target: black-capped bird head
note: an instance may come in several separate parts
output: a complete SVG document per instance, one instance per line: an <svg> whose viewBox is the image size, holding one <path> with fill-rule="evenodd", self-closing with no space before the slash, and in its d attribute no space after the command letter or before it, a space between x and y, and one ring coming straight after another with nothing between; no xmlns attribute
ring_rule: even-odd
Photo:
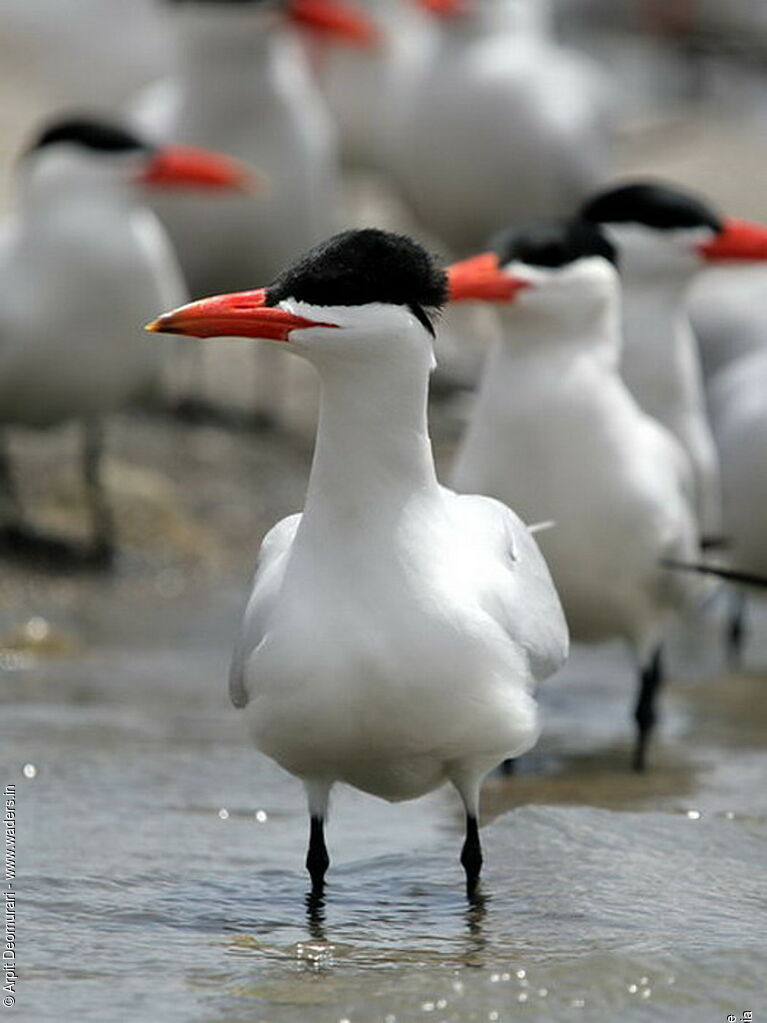
<svg viewBox="0 0 767 1023"><path fill-rule="evenodd" d="M122 184L137 184L155 188L211 190L257 191L262 182L255 173L229 157L195 147L175 145L154 146L120 124L100 117L76 115L60 118L46 125L23 154L22 170L42 178L51 185L114 186Z"/></svg>
<svg viewBox="0 0 767 1023"><path fill-rule="evenodd" d="M489 251L454 264L447 269L451 301L484 301L526 312L557 313L565 316L578 317L598 307L617 292L616 250L597 226L580 221L552 219L509 228L493 237Z"/></svg>
<svg viewBox="0 0 767 1023"><path fill-rule="evenodd" d="M289 343L288 347L314 361L357 356L397 357L397 352L430 344L434 334L433 318L447 300L447 277L426 250L408 237L373 228L345 231L314 247L265 288L203 299L162 315L147 328L155 332L181 334L197 337L242 337Z"/></svg>
<svg viewBox="0 0 767 1023"><path fill-rule="evenodd" d="M694 275L705 263L767 261L767 227L724 217L708 202L692 192L674 185L657 182L635 182L614 187L599 193L584 204L579 214L585 221L600 225L618 249L627 276L642 276L663 281Z"/></svg>

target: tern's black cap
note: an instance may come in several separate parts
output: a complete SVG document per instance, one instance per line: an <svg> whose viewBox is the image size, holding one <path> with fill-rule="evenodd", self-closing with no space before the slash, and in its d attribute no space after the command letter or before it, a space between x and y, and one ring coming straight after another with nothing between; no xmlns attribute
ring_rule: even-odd
<svg viewBox="0 0 767 1023"><path fill-rule="evenodd" d="M58 143L72 143L97 152L112 153L135 151L151 151L153 147L116 123L103 119L84 116L74 116L59 119L46 125L26 152L32 153Z"/></svg>
<svg viewBox="0 0 767 1023"><path fill-rule="evenodd" d="M708 203L694 194L672 185L648 182L638 182L613 188L599 193L583 206L580 215L583 219L595 223L629 223L642 225L659 230L709 228L719 233L723 227L722 218Z"/></svg>
<svg viewBox="0 0 767 1023"><path fill-rule="evenodd" d="M317 245L278 277L267 290L267 305L273 306L289 298L320 306L353 306L371 303L407 305L433 335L434 330L427 311L438 311L447 302L447 279L445 273L425 249L409 237L373 228L342 232Z"/></svg>
<svg viewBox="0 0 767 1023"><path fill-rule="evenodd" d="M490 247L497 254L500 266L517 261L532 266L551 268L560 268L582 258L600 256L617 266L617 256L615 248L595 225L581 221L552 219L509 228L499 233L491 240Z"/></svg>

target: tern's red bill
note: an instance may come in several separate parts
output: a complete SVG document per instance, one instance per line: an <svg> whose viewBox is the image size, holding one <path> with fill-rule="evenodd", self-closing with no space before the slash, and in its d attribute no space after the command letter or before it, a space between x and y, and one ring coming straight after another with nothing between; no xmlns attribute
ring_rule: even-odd
<svg viewBox="0 0 767 1023"><path fill-rule="evenodd" d="M367 47L377 44L379 37L379 31L375 24L364 12L338 0L291 0L288 10L288 15L293 22L314 33L332 38L352 46Z"/></svg>
<svg viewBox="0 0 767 1023"><path fill-rule="evenodd" d="M465 301L511 302L520 291L529 286L528 282L503 271L498 264L498 257L494 252L488 252L453 264L447 268L450 302Z"/></svg>
<svg viewBox="0 0 767 1023"><path fill-rule="evenodd" d="M221 154L195 147L180 145L168 145L156 150L147 169L140 178L141 182L153 187L211 189L255 192L264 186L263 179L236 160Z"/></svg>
<svg viewBox="0 0 767 1023"><path fill-rule="evenodd" d="M416 0L417 4L423 9L434 16L446 19L461 16L470 12L470 5L469 0Z"/></svg>
<svg viewBox="0 0 767 1023"><path fill-rule="evenodd" d="M709 262L740 261L767 261L767 226L730 218L724 221L724 228L713 240L699 247L700 254Z"/></svg>
<svg viewBox="0 0 767 1023"><path fill-rule="evenodd" d="M279 341L287 341L292 330L316 327L334 327L334 324L323 323L295 315L279 307L270 307L265 304L267 296L266 288L215 296L190 303L162 315L145 327L151 332L185 335L200 338L229 337L243 337Z"/></svg>

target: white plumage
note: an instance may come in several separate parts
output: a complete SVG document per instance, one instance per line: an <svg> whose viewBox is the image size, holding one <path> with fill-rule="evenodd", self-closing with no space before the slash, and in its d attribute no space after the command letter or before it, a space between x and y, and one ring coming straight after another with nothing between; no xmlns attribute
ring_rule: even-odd
<svg viewBox="0 0 767 1023"><path fill-rule="evenodd" d="M469 4L467 13L438 18L439 40L410 86L410 93L395 113L389 163L394 177L421 224L459 253L475 250L486 243L488 236L504 224L537 216L569 214L606 174L609 166L609 120L604 97L610 94L589 60L555 45L545 33L546 5L522 0L485 0Z"/></svg>
<svg viewBox="0 0 767 1023"><path fill-rule="evenodd" d="M710 405L714 430L722 465L725 531L731 542L727 557L734 567L749 572L767 576L767 437L767 350L761 349L730 363L713 378L710 388Z"/></svg>
<svg viewBox="0 0 767 1023"><path fill-rule="evenodd" d="M450 780L467 806L467 842L476 826L480 781L500 760L528 749L538 737L534 685L561 666L567 651L567 629L546 565L529 531L511 511L491 498L455 495L437 482L426 422L428 379L434 364L432 337L406 305L383 303L320 306L288 298L265 314L295 324L285 346L314 364L321 378L321 407L315 451L304 511L280 522L265 538L231 671L231 696L245 711L256 746L306 783L313 822L324 820L330 788L339 780L389 800L413 799ZM201 302L161 318L153 329L195 333L214 310ZM245 334L249 323L240 298L228 297L233 318L220 321L223 328ZM381 232L349 232L352 259L357 236L376 237ZM468 861L463 855L470 883L480 868L475 860ZM324 873L311 858L308 864L316 886ZM364 267L375 281L376 265ZM346 242L336 250L345 258Z"/></svg>
<svg viewBox="0 0 767 1023"><path fill-rule="evenodd" d="M178 302L186 293L179 267L166 236L133 180L148 161L147 153L97 154L61 144L28 156L23 169L18 210L3 225L0 252L0 423L45 426L73 418L86 418L114 410L156 383L158 354L142 334L141 325L160 302Z"/></svg>
<svg viewBox="0 0 767 1023"><path fill-rule="evenodd" d="M619 286L616 272L605 258L589 255L553 268L511 262L501 271L527 285L508 306L500 306L504 338L487 355L474 411L456 459L452 482L458 490L484 492L512 505L528 521L552 519L556 526L540 535L540 543L560 595L573 639L592 643L619 636L627 642L640 668L646 673L660 644L668 614L692 594L696 583L665 571L661 563L667 557L689 560L697 554L697 536L687 458L672 435L639 408L620 378ZM641 735L635 765L641 767L645 756Z"/></svg>
<svg viewBox="0 0 767 1023"><path fill-rule="evenodd" d="M257 746L301 778L346 782L386 799L412 799L450 779L473 801L483 776L505 757L527 750L538 736L533 686L560 666L566 653L566 630L545 563L524 524L503 505L484 497L459 497L437 484L426 428L426 391L431 359L430 339L416 321L401 309L366 307L354 311L289 305L299 315L350 326L330 354L322 330L296 332L293 340L314 363L322 379L320 422L305 511L276 525L265 540L232 672L232 696L244 705Z"/></svg>
<svg viewBox="0 0 767 1023"><path fill-rule="evenodd" d="M257 4L218 4L201 1L182 5L171 13L171 24L175 31L177 56L170 74L139 97L130 111L131 121L149 138L215 148L262 170L270 183L268 194L208 197L204 203L173 195L156 198L153 205L172 237L193 296L220 293L248 287L261 280L271 280L282 267L331 231L337 212L337 158L335 130L310 73L304 50L280 7Z"/></svg>

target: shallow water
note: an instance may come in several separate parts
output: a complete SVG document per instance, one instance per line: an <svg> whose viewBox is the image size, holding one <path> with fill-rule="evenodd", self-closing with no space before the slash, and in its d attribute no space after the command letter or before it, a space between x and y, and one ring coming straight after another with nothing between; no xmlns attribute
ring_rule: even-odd
<svg viewBox="0 0 767 1023"><path fill-rule="evenodd" d="M324 905L307 907L303 863L306 823L301 786L249 748L239 716L228 706L223 678L243 587L238 583L196 585L169 601L140 573L121 582L80 584L66 620L71 633L86 632L90 643L64 657L22 659L4 666L2 781L17 782L19 811L19 981L16 1016L28 1020L299 1021L318 1023L429 1020L714 1020L764 1008L767 809L764 678L755 672L723 675L710 611L704 628L676 636L672 652L673 674L651 772L643 779L628 772L630 672L620 650L579 651L563 674L543 691L545 737L512 779L491 778L484 794L486 872L479 901L467 904L457 858L462 836L459 803L446 789L414 803L391 806L348 789L339 791L327 837L333 861ZM748 651L751 663L767 663L764 614Z"/></svg>

